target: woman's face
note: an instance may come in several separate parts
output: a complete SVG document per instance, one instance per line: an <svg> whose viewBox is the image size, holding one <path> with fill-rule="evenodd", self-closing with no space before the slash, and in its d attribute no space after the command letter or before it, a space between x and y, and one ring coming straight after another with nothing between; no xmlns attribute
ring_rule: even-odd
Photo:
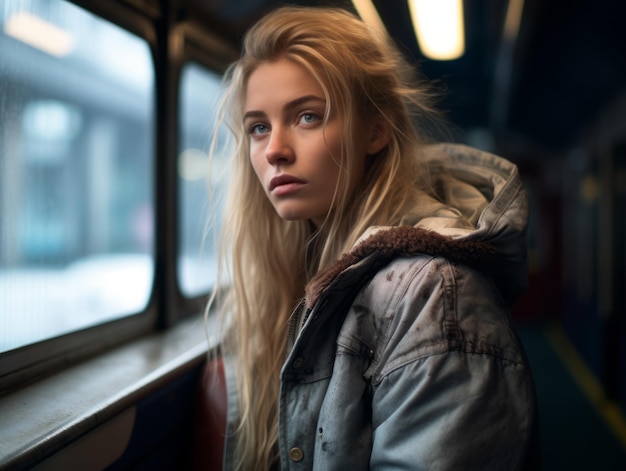
<svg viewBox="0 0 626 471"><path fill-rule="evenodd" d="M325 126L323 120L327 104L321 87L306 68L288 59L280 59L275 61L263 63L252 72L248 79L244 107L244 125L250 140L250 157L252 165L270 201L281 218L289 220L311 220L317 227L321 224L330 210L340 172L339 162L343 135L343 126L339 118L332 113ZM354 172L349 180L352 186L363 177L368 138L360 136L360 142L355 143L355 159Z"/></svg>

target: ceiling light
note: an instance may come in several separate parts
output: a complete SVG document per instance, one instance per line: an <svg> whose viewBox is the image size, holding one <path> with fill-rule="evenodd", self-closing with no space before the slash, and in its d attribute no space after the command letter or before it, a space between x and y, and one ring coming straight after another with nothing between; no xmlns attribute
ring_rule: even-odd
<svg viewBox="0 0 626 471"><path fill-rule="evenodd" d="M464 24L462 0L409 0L409 7L413 25L420 48L425 57L436 60L452 60L461 57L464 53L465 48L464 35Z"/></svg>
<svg viewBox="0 0 626 471"><path fill-rule="evenodd" d="M27 12L18 12L12 16L5 22L4 29L6 34L31 46L41 50L49 54L59 57L69 54L73 48L74 42L72 35L63 29L36 16Z"/></svg>

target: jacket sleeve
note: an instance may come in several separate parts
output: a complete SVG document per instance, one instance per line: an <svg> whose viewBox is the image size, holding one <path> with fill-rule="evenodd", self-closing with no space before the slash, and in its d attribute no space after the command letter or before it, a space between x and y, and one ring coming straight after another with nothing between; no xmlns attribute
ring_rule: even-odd
<svg viewBox="0 0 626 471"><path fill-rule="evenodd" d="M379 340L378 363L374 365L371 379L373 440L370 468L374 470L410 469L415 470L523 470L534 438L536 420L534 387L531 375L516 337L511 328L506 310L498 301L498 296L489 280L471 269L436 258L417 270L407 269L403 281L384 305L385 331Z"/></svg>
<svg viewBox="0 0 626 471"><path fill-rule="evenodd" d="M533 398L524 366L505 362L493 356L455 351L450 351L432 355L410 363L388 374L375 389L373 405L374 437L370 469L457 470L523 470L533 426Z"/></svg>

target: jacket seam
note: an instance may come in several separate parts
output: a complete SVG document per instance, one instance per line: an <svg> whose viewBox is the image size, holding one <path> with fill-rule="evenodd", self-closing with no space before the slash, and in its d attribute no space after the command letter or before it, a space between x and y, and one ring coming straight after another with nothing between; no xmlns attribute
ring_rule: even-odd
<svg viewBox="0 0 626 471"><path fill-rule="evenodd" d="M441 327L441 333L443 338L450 340L454 339L460 342L463 337L462 332L459 327L458 315L457 290L457 285L456 272L450 261L444 258L444 262L442 263L441 276L443 283L443 302L444 314Z"/></svg>
<svg viewBox="0 0 626 471"><path fill-rule="evenodd" d="M425 269L437 257L429 255L425 255L429 258L422 263L417 262L421 254L412 255L414 259L415 268L412 273L403 284L398 284L394 290L386 307L384 308L382 318L384 318L392 309L392 304L395 311L399 302L406 296L406 292L411 283L419 273ZM392 323L388 323L385 328L384 332L381 332L381 337L380 347L376 349L372 358L372 363L370 367L372 372L370 376L372 378L377 377L381 364L378 359L382 356L377 354L387 349L391 339L390 330L392 327ZM375 275L380 277L380 271ZM401 291L403 295L396 296Z"/></svg>
<svg viewBox="0 0 626 471"><path fill-rule="evenodd" d="M470 342L463 342L451 347L449 342L439 342L433 346L442 344L445 348L428 353L412 358L400 363L382 374L374 375L371 380L372 386L377 386L386 378L393 373L416 362L424 361L432 357L453 353L461 353L470 356L481 356L493 358L503 363L522 367L527 370L527 365L522 361L517 361L494 352L486 351L477 351L473 349L461 348L468 345L474 345ZM498 348L490 344L483 344L493 347L494 350Z"/></svg>

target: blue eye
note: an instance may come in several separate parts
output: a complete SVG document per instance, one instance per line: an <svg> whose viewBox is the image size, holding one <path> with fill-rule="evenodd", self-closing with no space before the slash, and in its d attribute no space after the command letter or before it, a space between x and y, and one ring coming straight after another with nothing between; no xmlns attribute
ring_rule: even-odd
<svg viewBox="0 0 626 471"><path fill-rule="evenodd" d="M313 124L318 121L319 121L319 117L316 115L312 113L303 113L300 117L300 121L304 124Z"/></svg>
<svg viewBox="0 0 626 471"><path fill-rule="evenodd" d="M250 127L248 132L251 134L257 134L255 135L264 134L268 132L268 128L266 125L262 124L255 124Z"/></svg>

